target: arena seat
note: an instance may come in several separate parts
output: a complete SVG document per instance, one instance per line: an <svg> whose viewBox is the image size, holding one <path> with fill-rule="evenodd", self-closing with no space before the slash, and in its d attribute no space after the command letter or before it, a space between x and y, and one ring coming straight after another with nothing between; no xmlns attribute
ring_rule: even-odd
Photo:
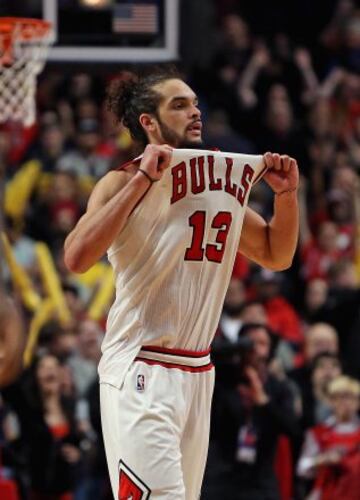
<svg viewBox="0 0 360 500"><path fill-rule="evenodd" d="M16 483L12 480L0 478L0 496L1 500L20 500Z"/></svg>

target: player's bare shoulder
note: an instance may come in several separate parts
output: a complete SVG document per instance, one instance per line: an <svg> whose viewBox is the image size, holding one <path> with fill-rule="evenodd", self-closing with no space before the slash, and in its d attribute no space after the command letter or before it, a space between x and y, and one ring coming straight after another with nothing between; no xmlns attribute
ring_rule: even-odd
<svg viewBox="0 0 360 500"><path fill-rule="evenodd" d="M108 172L107 174L100 179L94 188L89 199L87 211L92 211L97 209L105 204L119 192L131 179L135 174L138 167L134 164L129 164L126 169L113 170Z"/></svg>
<svg viewBox="0 0 360 500"><path fill-rule="evenodd" d="M66 238L64 245L65 252L67 251L71 243L74 239L78 230L84 226L91 217L112 199L115 195L121 191L124 187L136 173L136 166L132 164L129 164L129 168L118 170L114 170L110 171L97 182L89 198L86 212L79 220L75 228Z"/></svg>

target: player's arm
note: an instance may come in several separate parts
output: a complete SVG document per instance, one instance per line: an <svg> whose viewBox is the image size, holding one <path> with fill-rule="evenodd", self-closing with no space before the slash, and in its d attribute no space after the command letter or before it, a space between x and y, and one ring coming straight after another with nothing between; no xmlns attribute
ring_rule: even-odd
<svg viewBox="0 0 360 500"><path fill-rule="evenodd" d="M87 211L67 238L64 247L64 260L66 265L71 271L81 273L86 271L102 257L116 237L123 229L131 212L151 186L152 182L160 179L165 168L169 166L171 158L171 149L167 146L160 146L150 145L146 147L139 168L144 172L138 172L134 175L124 172L109 172L104 178L99 181L89 199Z"/></svg>
<svg viewBox="0 0 360 500"><path fill-rule="evenodd" d="M297 195L297 191L299 179L297 161L285 155L281 156L277 154L265 153L264 160L269 169L263 178L274 191L274 213L270 222L266 222L261 216L248 207L246 211L239 248L240 252L263 267L276 271L287 269L291 265L296 248L299 230L299 213Z"/></svg>

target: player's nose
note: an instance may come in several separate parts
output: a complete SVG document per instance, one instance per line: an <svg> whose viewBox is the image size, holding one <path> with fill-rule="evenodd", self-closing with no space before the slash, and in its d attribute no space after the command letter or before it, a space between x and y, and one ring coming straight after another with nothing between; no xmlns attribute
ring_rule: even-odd
<svg viewBox="0 0 360 500"><path fill-rule="evenodd" d="M201 117L201 112L197 105L193 105L191 111L191 117L194 119L200 119Z"/></svg>

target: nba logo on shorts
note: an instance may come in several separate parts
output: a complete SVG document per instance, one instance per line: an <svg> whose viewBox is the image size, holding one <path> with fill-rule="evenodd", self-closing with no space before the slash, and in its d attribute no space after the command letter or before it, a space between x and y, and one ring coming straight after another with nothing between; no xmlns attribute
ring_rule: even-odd
<svg viewBox="0 0 360 500"><path fill-rule="evenodd" d="M145 376L142 374L138 374L137 376L136 387L137 391L142 392L145 390Z"/></svg>

